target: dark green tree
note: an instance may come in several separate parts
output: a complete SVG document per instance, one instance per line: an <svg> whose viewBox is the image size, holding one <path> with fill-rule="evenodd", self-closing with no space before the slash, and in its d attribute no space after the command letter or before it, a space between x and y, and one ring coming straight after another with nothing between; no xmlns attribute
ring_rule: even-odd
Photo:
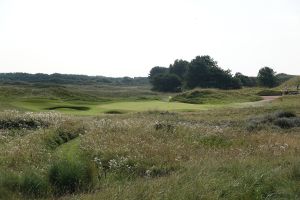
<svg viewBox="0 0 300 200"><path fill-rule="evenodd" d="M268 87L273 87L277 85L277 79L275 75L276 75L276 73L273 69L268 67L265 67L260 69L257 77L258 79L258 81L261 86Z"/></svg>
<svg viewBox="0 0 300 200"><path fill-rule="evenodd" d="M169 71L169 69L165 67L155 66L157 67L153 67L150 71L148 78L149 78L150 82L151 83L153 84L154 77L160 74L167 74Z"/></svg>
<svg viewBox="0 0 300 200"><path fill-rule="evenodd" d="M188 66L188 69L186 75L186 86L189 88L202 87L206 87L208 86L210 70L209 68L216 65L216 61L215 63L209 56L197 56L196 58L192 60Z"/></svg>
<svg viewBox="0 0 300 200"><path fill-rule="evenodd" d="M187 71L189 62L184 60L178 60L178 59L174 61L174 63L169 66L169 71L171 74L175 74L176 75L183 80L185 75Z"/></svg>
<svg viewBox="0 0 300 200"><path fill-rule="evenodd" d="M255 87L257 84L257 79L254 77L249 77L239 72L237 72L234 77L234 78L239 79L242 85L242 86L249 87Z"/></svg>
<svg viewBox="0 0 300 200"><path fill-rule="evenodd" d="M152 89L156 91L167 92L177 92L181 91L181 87L182 83L180 79L177 75L173 74L170 74L165 73L161 74L155 75L152 81L153 88Z"/></svg>

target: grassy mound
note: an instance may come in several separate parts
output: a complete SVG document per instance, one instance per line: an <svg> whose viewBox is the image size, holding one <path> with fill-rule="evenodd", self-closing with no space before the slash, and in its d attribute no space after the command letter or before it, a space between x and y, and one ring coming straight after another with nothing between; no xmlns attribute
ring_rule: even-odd
<svg viewBox="0 0 300 200"><path fill-rule="evenodd" d="M295 76L297 77L292 78L287 81L283 83L279 86L276 88L281 89L288 88L294 90L295 88L295 90L297 89L297 85L299 85L300 83L300 76Z"/></svg>
<svg viewBox="0 0 300 200"><path fill-rule="evenodd" d="M282 94L282 92L278 90L274 90L267 89L263 90L262 90L257 93L257 95L262 96L281 96Z"/></svg>
<svg viewBox="0 0 300 200"><path fill-rule="evenodd" d="M261 100L262 99L258 96L249 92L244 91L246 90L228 90L206 89L195 89L197 90L193 90L185 92L173 97L170 101L175 101L179 102L195 104L217 104L232 103L249 102Z"/></svg>

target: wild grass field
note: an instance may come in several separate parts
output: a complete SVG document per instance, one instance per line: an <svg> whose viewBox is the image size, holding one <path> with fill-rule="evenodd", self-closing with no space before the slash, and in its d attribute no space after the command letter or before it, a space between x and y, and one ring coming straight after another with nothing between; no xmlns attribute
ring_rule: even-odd
<svg viewBox="0 0 300 200"><path fill-rule="evenodd" d="M273 101L260 102L259 92L265 89L245 89L234 91L202 90L175 95L151 92L147 87L108 87L84 86L75 88L71 85L44 87L2 85L0 89L1 93L0 116L0 199L159 199L300 199L300 157L299 153L300 139L300 96L284 96Z"/></svg>

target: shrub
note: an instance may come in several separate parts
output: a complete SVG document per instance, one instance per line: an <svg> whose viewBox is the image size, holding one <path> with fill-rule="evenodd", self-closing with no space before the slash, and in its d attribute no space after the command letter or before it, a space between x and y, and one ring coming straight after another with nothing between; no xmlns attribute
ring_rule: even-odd
<svg viewBox="0 0 300 200"><path fill-rule="evenodd" d="M258 120L252 119L250 120L249 121L246 125L246 129L251 132L251 131L258 130L261 124Z"/></svg>
<svg viewBox="0 0 300 200"><path fill-rule="evenodd" d="M276 111L276 112L259 117L253 118L247 121L246 128L248 131L252 131L261 129L263 126L264 125L268 125L273 124L281 128L286 129L296 127L300 127L300 119L294 112L288 111Z"/></svg>
<svg viewBox="0 0 300 200"><path fill-rule="evenodd" d="M21 184L20 186L20 190L24 195L32 197L43 197L47 195L48 191L48 182L43 178L35 173L31 172L26 172L22 178Z"/></svg>
<svg viewBox="0 0 300 200"><path fill-rule="evenodd" d="M92 189L93 185L94 187L95 178L97 175L92 165L90 165L84 162L84 163L75 162L73 161L62 160L55 163L50 167L48 177L49 177L49 181L53 188L54 189L54 193L60 195L60 194L73 193L78 191L82 191Z"/></svg>
<svg viewBox="0 0 300 200"><path fill-rule="evenodd" d="M277 119L274 122L274 124L280 127L280 128L289 129L287 128L299 127L300 125L300 118L290 118L285 117Z"/></svg>
<svg viewBox="0 0 300 200"><path fill-rule="evenodd" d="M0 128L3 129L35 129L42 126L42 123L33 119L0 119Z"/></svg>
<svg viewBox="0 0 300 200"><path fill-rule="evenodd" d="M277 118L287 118L296 117L296 114L294 112L288 111L278 111L276 112L275 112L274 116Z"/></svg>
<svg viewBox="0 0 300 200"><path fill-rule="evenodd" d="M59 114L53 113L33 113L29 112L23 113L16 111L6 111L0 113L0 129L35 129L44 127L45 128L50 126L50 125L55 123L60 120L61 116Z"/></svg>

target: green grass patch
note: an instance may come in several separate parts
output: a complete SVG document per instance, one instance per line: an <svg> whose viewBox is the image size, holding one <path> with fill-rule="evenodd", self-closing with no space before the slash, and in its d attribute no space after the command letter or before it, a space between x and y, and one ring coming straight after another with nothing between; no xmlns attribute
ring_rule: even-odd
<svg viewBox="0 0 300 200"><path fill-rule="evenodd" d="M227 138L223 136L217 135L214 135L210 136L202 137L199 141L200 144L208 147L222 148L229 147L232 145L232 142Z"/></svg>

